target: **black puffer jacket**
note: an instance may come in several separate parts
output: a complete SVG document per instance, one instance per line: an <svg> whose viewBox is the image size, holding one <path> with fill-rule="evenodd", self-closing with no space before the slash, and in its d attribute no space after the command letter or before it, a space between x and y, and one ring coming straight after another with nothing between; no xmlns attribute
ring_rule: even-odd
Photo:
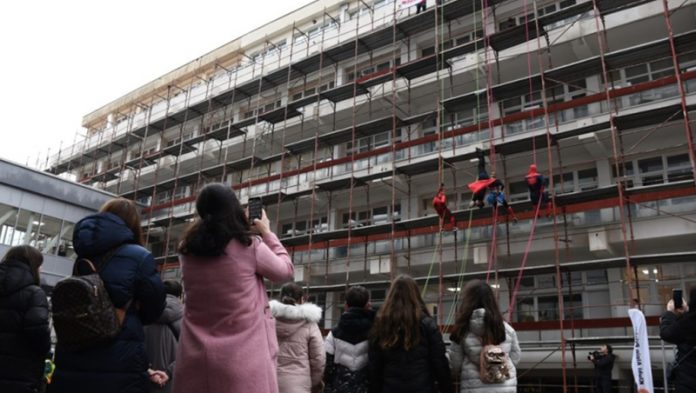
<svg viewBox="0 0 696 393"><path fill-rule="evenodd" d="M154 259L148 250L135 243L134 234L118 216L108 213L101 213L87 217L76 224L73 235L73 241L76 252L81 257L94 258L105 254L115 248L122 246L101 273L106 288L115 307L122 308L132 299L123 324L123 330L113 341L78 352L69 352L62 349L59 337L56 349L56 370L48 390L51 393L148 393L150 385L147 373L149 362L145 349L143 325L157 321L165 306L165 294L163 285L155 268Z"/></svg>
<svg viewBox="0 0 696 393"><path fill-rule="evenodd" d="M368 391L368 336L373 324L375 311L356 307L352 307L343 313L337 326L332 329L325 341L325 347L327 354L325 373L325 393L364 393Z"/></svg>
<svg viewBox="0 0 696 393"><path fill-rule="evenodd" d="M395 348L384 350L373 342L370 343L369 356L369 373L370 393L454 393L448 361L445 355L445 347L442 336L434 319L425 315L421 320L421 340L417 346L408 351L398 344Z"/></svg>
<svg viewBox="0 0 696 393"><path fill-rule="evenodd" d="M29 267L22 262L10 260L0 264L0 393L14 393L37 392L42 384L43 378L44 362L50 349L50 336L48 324L48 303L44 291L36 285Z"/></svg>
<svg viewBox="0 0 696 393"><path fill-rule="evenodd" d="M661 319L660 330L660 336L664 341L677 345L678 351L676 360L681 363L673 371L675 378L673 382L676 389L676 393L696 393L696 348L696 311L690 311L679 318L675 313L669 312L664 313Z"/></svg>

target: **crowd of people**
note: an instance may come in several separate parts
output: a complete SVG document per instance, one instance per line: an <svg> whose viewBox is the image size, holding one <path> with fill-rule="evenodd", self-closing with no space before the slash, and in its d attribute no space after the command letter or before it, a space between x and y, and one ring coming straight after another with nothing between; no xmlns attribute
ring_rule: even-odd
<svg viewBox="0 0 696 393"><path fill-rule="evenodd" d="M75 225L73 237L77 257L70 285L57 285L53 294L53 309L57 338L53 367L45 367L51 351L49 302L39 284L43 255L28 244L11 248L0 262L0 393L48 392L53 393L111 392L126 393L167 392L344 393L411 393L430 392L453 393L458 379L461 392L515 392L520 349L514 329L505 322L491 286L481 280L471 280L462 290L450 337L451 343L448 347L436 322L427 309L416 281L405 274L392 281L383 303L376 312L371 305L369 291L361 286L350 287L345 294L345 309L335 327L324 338L321 331L322 309L308 301L304 289L292 281L294 269L290 256L270 228L265 212L251 221L231 188L222 184L209 184L199 192L196 202L197 218L184 234L179 246L185 289L177 281L161 281L151 253L144 248L137 205L125 199L114 199ZM679 392L693 392L696 356L692 357L694 317L685 303L680 309L671 308L662 318L661 335L665 340L679 345L676 379ZM278 300L268 300L264 279L283 284ZM74 291L87 282L91 295L77 298ZM102 329L102 325L117 326L113 334L85 331ZM74 308L55 301L73 297ZM689 300L696 303L696 290Z"/></svg>

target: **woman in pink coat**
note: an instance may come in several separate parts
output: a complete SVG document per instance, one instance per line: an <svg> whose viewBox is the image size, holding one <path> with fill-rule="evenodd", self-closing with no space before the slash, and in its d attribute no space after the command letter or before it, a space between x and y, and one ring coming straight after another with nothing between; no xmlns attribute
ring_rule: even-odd
<svg viewBox="0 0 696 393"><path fill-rule="evenodd" d="M275 282L287 281L293 277L293 266L288 254L277 238L269 229L269 223L264 211L263 218L254 220L253 227L261 236L252 235L246 215L231 188L222 184L209 184L201 190L196 201L196 209L199 217L187 231L180 247L183 276L187 298L175 370L173 393L207 393L232 392L277 393L276 360L278 348L274 321L269 306L263 279L267 278Z"/></svg>

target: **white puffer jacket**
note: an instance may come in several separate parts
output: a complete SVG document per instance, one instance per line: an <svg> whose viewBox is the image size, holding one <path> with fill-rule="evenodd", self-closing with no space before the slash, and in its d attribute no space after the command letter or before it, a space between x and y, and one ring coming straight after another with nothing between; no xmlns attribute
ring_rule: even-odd
<svg viewBox="0 0 696 393"><path fill-rule="evenodd" d="M485 309L477 309L473 311L470 321L469 331L461 344L453 343L449 349L450 365L453 375L460 375L461 393L515 393L517 389L516 366L519 362L521 353L516 333L510 325L505 323L506 340L500 345L504 352L508 354L509 361L510 379L501 384L483 384L479 377L479 364L482 347L482 337L484 330Z"/></svg>
<svg viewBox="0 0 696 393"><path fill-rule="evenodd" d="M331 331L325 340L325 349L328 354L334 355L334 363L344 366L353 372L354 372L363 368L368 364L368 342L367 340L354 344L348 342L334 337Z"/></svg>

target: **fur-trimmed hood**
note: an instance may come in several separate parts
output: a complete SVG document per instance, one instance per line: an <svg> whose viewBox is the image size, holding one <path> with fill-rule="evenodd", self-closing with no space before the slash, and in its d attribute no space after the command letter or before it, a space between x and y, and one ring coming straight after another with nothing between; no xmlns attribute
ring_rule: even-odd
<svg viewBox="0 0 696 393"><path fill-rule="evenodd" d="M317 305L310 303L306 303L299 305L288 305L271 299L270 304L272 315L276 318L280 318L290 320L305 320L309 322L317 323L321 320L322 314L322 309Z"/></svg>
<svg viewBox="0 0 696 393"><path fill-rule="evenodd" d="M322 310L319 306L311 303L306 303L299 305L290 305L284 304L275 300L271 300L270 303L272 314L276 319L276 332L280 340L292 336L307 323L316 324L321 320Z"/></svg>

